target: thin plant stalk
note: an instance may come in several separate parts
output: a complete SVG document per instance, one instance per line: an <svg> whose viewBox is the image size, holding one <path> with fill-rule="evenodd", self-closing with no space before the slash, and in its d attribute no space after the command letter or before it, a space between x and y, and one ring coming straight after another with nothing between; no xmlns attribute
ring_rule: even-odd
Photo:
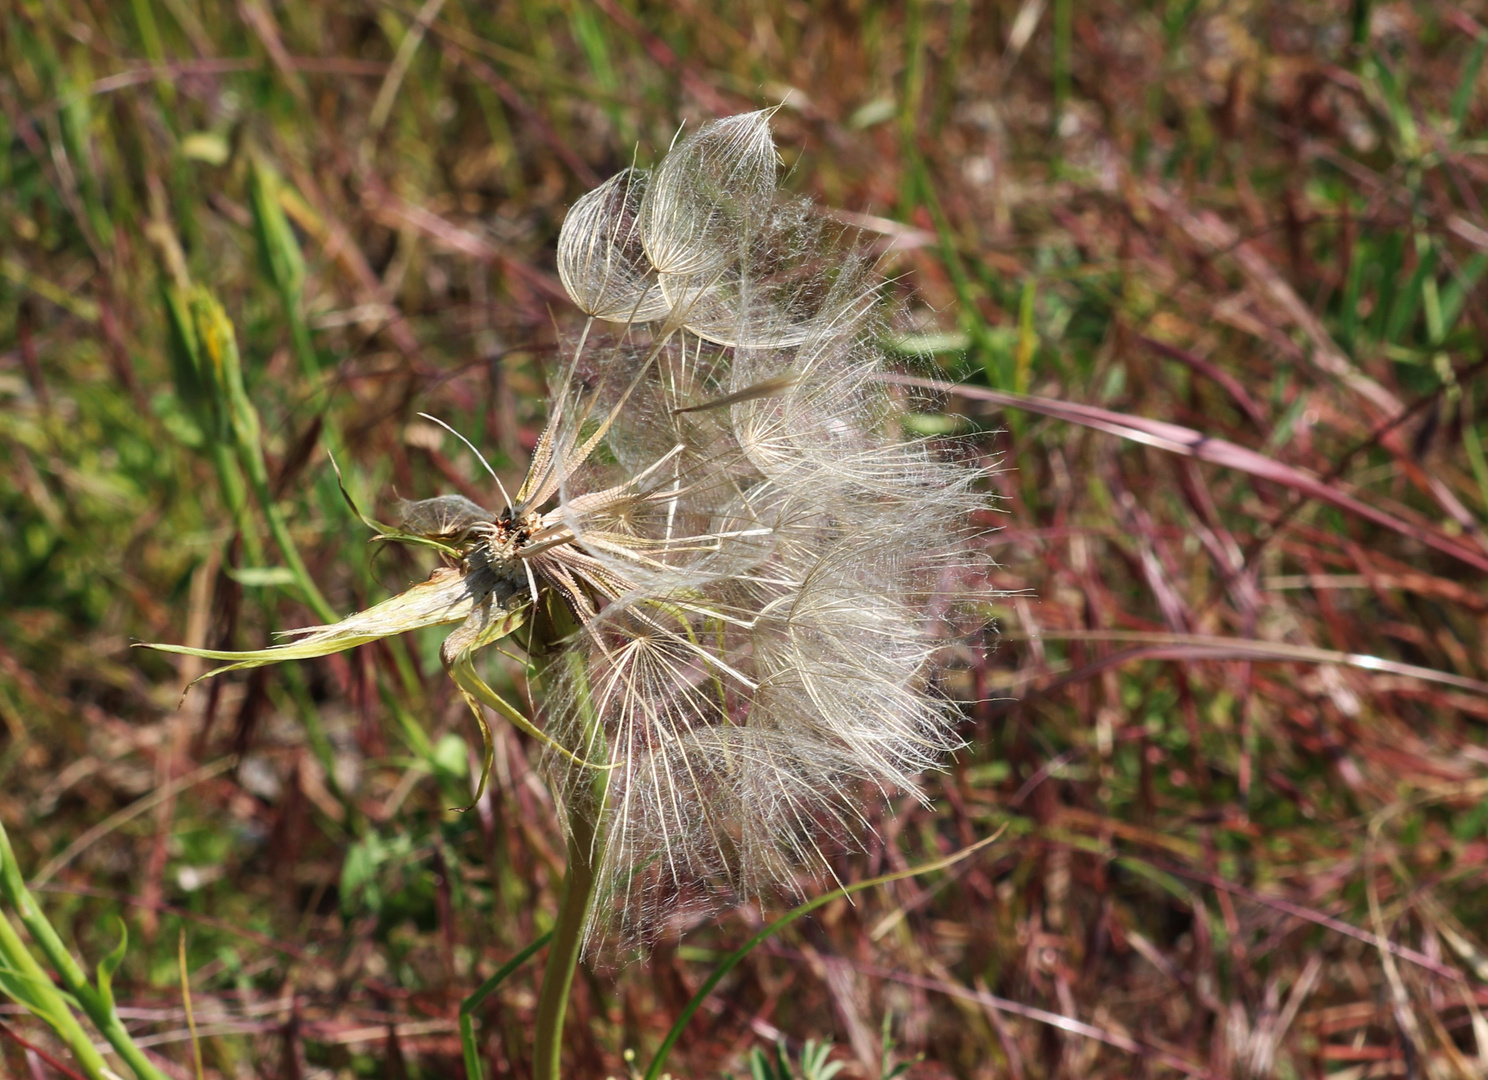
<svg viewBox="0 0 1488 1080"><path fill-rule="evenodd" d="M534 1080L558 1080L561 1074L562 1029L576 968L583 949L590 911L594 901L597 869L603 858L604 837L596 832L607 793L609 772L595 769L591 786L581 787L567 809L568 860L557 921L553 930L539 995L534 1038ZM592 706L584 710L584 742L578 750L587 757L603 746L605 736ZM561 604L548 604L548 618L552 628L544 637L549 641L559 641L578 628ZM573 652L564 652L571 674L581 682L584 702L590 701L583 663Z"/></svg>
<svg viewBox="0 0 1488 1080"><path fill-rule="evenodd" d="M474 1010L512 974L552 939L553 931L548 931L520 951L479 987L462 1001L459 1011L459 1028L467 1080L485 1080L475 1036L473 1016Z"/></svg>
<svg viewBox="0 0 1488 1080"><path fill-rule="evenodd" d="M180 354L177 374L178 391L191 409L207 441L226 497L246 544L257 558L257 541L247 517L246 500L242 482L244 474L261 507L270 532L307 604L325 622L335 621L337 614L320 592L303 561L273 494L263 448L261 422L245 388L235 329L223 307L209 289L184 283L166 293L167 306ZM232 466L229 448L236 450L238 468Z"/></svg>
<svg viewBox="0 0 1488 1080"><path fill-rule="evenodd" d="M100 964L98 986L91 984L81 966L67 949L25 885L6 832L0 824L0 899L16 914L69 993L139 1080L166 1080L163 1074L151 1063L123 1025L114 1006L110 983L114 968L122 957L121 948ZM20 944L6 919L0 918L5 928L0 934L0 946L11 965L28 977L38 972L48 988L52 985L30 954ZM48 1018L71 1045L81 1064L94 1069L89 1063L98 1054L76 1020L58 1025L63 1015L72 1018L65 1006L59 1016ZM103 1077L110 1075L100 1058L92 1075ZM86 1049L77 1042L79 1033Z"/></svg>
<svg viewBox="0 0 1488 1080"><path fill-rule="evenodd" d="M558 1080L561 1074L562 1030L573 979L583 946L585 926L594 897L596 853L593 849L594 828L585 811L576 808L569 821L568 863L558 917L544 971L537 1012L534 1041L534 1080Z"/></svg>
<svg viewBox="0 0 1488 1080"><path fill-rule="evenodd" d="M63 997L31 954L7 917L0 912L0 987L30 1011L47 1022L70 1049L75 1060L91 1080L103 1080L108 1075L106 1061L95 1048L91 1038L71 1011Z"/></svg>
<svg viewBox="0 0 1488 1080"><path fill-rule="evenodd" d="M223 428L236 446L241 467L262 509L268 528L308 606L324 621L334 621L338 615L320 592L302 559L273 494L262 444L262 432L259 417L244 387L235 329L219 301L206 288L195 289L190 304L199 370L208 373L219 434Z"/></svg>
<svg viewBox="0 0 1488 1080"><path fill-rule="evenodd" d="M991 835L941 859L844 886L806 902L765 926L719 964L685 1007L662 1042L645 1074L645 1080L658 1080L667 1057L688 1023L723 978L759 945L796 920L842 897L884 884L944 869L968 857L998 840L1006 830L1005 824Z"/></svg>

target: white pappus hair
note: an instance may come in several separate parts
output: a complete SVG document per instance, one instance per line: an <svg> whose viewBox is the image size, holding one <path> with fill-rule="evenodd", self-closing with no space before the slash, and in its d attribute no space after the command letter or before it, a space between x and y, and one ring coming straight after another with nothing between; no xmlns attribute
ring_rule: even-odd
<svg viewBox="0 0 1488 1080"><path fill-rule="evenodd" d="M675 907L747 896L773 885L793 890L798 867L825 867L820 836L861 832L865 791L917 791L914 778L959 745L956 711L932 691L933 662L944 643L935 600L980 561L968 544L980 473L903 434L900 411L883 386L876 283L868 257L808 202L779 195L768 110L709 123L677 145L653 173L627 169L578 201L564 221L558 269L568 293L590 319L554 405L553 442L576 447L600 416L607 461L587 460L561 480L556 514L605 587L577 586L580 627L551 671L545 705L547 733L573 753L546 755L554 790L569 800L592 776L575 758L612 765L600 816L599 909L590 927L643 938Z"/></svg>
<svg viewBox="0 0 1488 1080"><path fill-rule="evenodd" d="M487 706L545 746L545 771L569 821L593 825L598 897L586 929L590 947L611 931L621 941L644 941L671 911L793 886L798 868L828 869L821 838L846 838L870 827L863 800L875 790L916 792L915 778L958 746L955 710L933 691L948 601L985 561L970 542L982 472L905 435L901 408L883 386L877 286L868 257L806 202L777 193L769 110L711 122L673 148L653 174L629 169L582 198L567 215L557 256L563 285L589 318L559 376L525 481L497 512L455 494L399 504L400 528L373 525L384 539L429 544L444 561L425 582L331 625L302 628L273 648L242 652L150 646L228 662L208 674L334 653L418 627L455 624L440 653L487 740L482 789L492 756ZM546 683L543 729L486 684L473 664L479 650L528 626Z"/></svg>

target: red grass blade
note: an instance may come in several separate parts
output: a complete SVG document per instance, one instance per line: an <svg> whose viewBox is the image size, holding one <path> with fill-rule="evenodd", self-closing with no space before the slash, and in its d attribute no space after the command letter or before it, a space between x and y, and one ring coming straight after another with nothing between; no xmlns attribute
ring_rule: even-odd
<svg viewBox="0 0 1488 1080"><path fill-rule="evenodd" d="M1376 508L1325 483L1301 469L1277 461L1251 449L1169 422L1125 415L1095 406L981 387L945 384L914 376L884 375L886 381L955 394L962 397L1027 411L1108 433L1128 440L1247 473L1284 486L1393 531L1488 573L1488 556L1457 543L1439 531L1419 526Z"/></svg>

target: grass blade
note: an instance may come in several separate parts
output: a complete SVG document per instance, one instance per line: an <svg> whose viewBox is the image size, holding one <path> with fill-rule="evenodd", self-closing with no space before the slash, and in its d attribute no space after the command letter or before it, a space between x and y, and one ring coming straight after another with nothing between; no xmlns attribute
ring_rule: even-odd
<svg viewBox="0 0 1488 1080"><path fill-rule="evenodd" d="M462 1050L467 1080L483 1080L483 1071L475 1038L473 1022L473 1013L506 979L528 961L552 939L552 931L548 931L521 950L461 1002L459 1013L459 1025Z"/></svg>
<svg viewBox="0 0 1488 1080"><path fill-rule="evenodd" d="M896 872L843 886L801 905L765 926L719 964L682 1011L662 1042L644 1075L645 1080L658 1080L667 1057L689 1022L722 979L758 946L798 919L840 898L874 887L944 869L967 858L998 840L1005 830L1005 826L991 835L944 858Z"/></svg>
<svg viewBox="0 0 1488 1080"><path fill-rule="evenodd" d="M1159 449L1241 471L1290 488L1306 496L1334 506L1457 559L1488 574L1488 555L1456 542L1440 531L1413 524L1372 506L1325 483L1310 474L1239 445L1176 424L1126 415L1094 406L974 386L950 385L911 376L885 375L885 381L937 390L1010 408L1029 411L1104 432Z"/></svg>

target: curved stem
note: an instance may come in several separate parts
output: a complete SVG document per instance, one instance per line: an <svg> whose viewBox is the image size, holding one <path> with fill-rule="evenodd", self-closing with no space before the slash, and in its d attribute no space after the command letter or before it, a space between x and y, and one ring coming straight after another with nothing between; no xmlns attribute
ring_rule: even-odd
<svg viewBox="0 0 1488 1080"><path fill-rule="evenodd" d="M551 931L536 939L513 957L461 1003L458 1014L462 1051L466 1072L466 1080L485 1080L475 1036L473 1017L474 1012L500 985L507 978L548 942L552 936Z"/></svg>
<svg viewBox="0 0 1488 1080"><path fill-rule="evenodd" d="M991 835L941 859L844 886L802 904L764 927L720 963L685 1007L662 1042L644 1076L644 1080L658 1080L668 1055L691 1019L723 978L751 953L754 948L796 920L838 898L891 882L947 868L993 843L1008 829L1005 823Z"/></svg>
<svg viewBox="0 0 1488 1080"><path fill-rule="evenodd" d="M92 1080L101 1080L109 1074L105 1060L95 1048L91 1038L70 1010L65 1000L28 950L4 913L0 911L0 990L47 1022L68 1046L81 1069Z"/></svg>
<svg viewBox="0 0 1488 1080"><path fill-rule="evenodd" d="M575 783L567 801L568 863L557 920L552 936L539 996L534 1042L534 1080L559 1080L561 1072L562 1031L569 995L584 943L586 927L594 898L598 869L604 857L605 839L601 832L608 787L609 769L589 770L590 783ZM586 757L606 757L605 737L590 696L584 659L572 649L561 654L576 685L576 695L583 719L582 751ZM544 627L543 641L559 641L576 629L571 615L551 596L544 615L551 625ZM545 674L550 655L536 663L540 676Z"/></svg>
<svg viewBox="0 0 1488 1080"><path fill-rule="evenodd" d="M593 826L584 809L576 807L570 815L567 870L559 912L545 966L537 1010L534 1047L534 1080L559 1080L561 1066L562 1030L570 991L583 944L585 926L593 899L596 869L593 846Z"/></svg>
<svg viewBox="0 0 1488 1080"><path fill-rule="evenodd" d="M166 1080L135 1042L117 1014L111 992L106 985L94 986L47 919L26 887L5 831L0 825L0 898L14 911L41 952L56 971L66 989L139 1080ZM6 928L0 932L0 949L22 977L28 979L27 988L47 999L57 996L49 978L36 979L40 967L19 942L4 915L0 914ZM85 1068L101 1067L101 1060L75 1019L64 1006L44 1016L68 1042ZM104 1069L97 1075L114 1075Z"/></svg>

